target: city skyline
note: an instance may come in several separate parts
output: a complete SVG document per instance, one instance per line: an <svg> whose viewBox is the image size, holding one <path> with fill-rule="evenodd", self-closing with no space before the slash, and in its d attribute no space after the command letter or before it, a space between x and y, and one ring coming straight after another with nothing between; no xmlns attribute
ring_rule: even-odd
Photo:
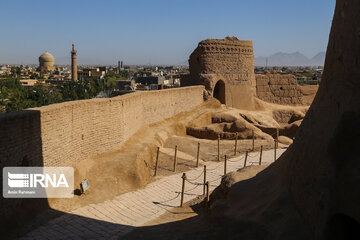
<svg viewBox="0 0 360 240"><path fill-rule="evenodd" d="M188 57L199 41L208 38L223 38L227 36L235 36L242 40L253 40L255 57L269 56L277 52L300 52L309 57L326 50L335 1L328 1L322 0L314 2L307 0L300 3L293 1L276 1L270 2L257 0L255 1L224 1L220 3L213 1L174 1L170 3L165 1L152 1L151 3L143 1L108 1L104 4L100 5L92 1L78 1L74 3L64 0L61 5L54 2L40 1L33 2L21 1L6 1L2 3L3 13L0 17L5 33L0 40L0 64L37 64L39 55L46 51L52 53L56 59L55 64L70 64L71 43L75 43L78 51L78 65L105 64L116 64L118 60L123 60L127 64L150 65L183 65L187 63Z"/></svg>

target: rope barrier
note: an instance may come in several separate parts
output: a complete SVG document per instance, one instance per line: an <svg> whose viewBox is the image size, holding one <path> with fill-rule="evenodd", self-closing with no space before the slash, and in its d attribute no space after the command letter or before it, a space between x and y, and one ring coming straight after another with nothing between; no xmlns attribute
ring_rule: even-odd
<svg viewBox="0 0 360 240"><path fill-rule="evenodd" d="M222 153L224 155L222 156L229 154L229 153L233 153L235 151L231 149L229 150L228 150L224 153L226 154ZM217 154L208 154L212 156L217 156ZM239 152L240 152L240 151L239 150Z"/></svg>
<svg viewBox="0 0 360 240"><path fill-rule="evenodd" d="M180 196L181 192L177 192L177 194L174 198L167 200L159 202L154 202L154 204L161 204L166 203L172 201L176 199Z"/></svg>
<svg viewBox="0 0 360 240"><path fill-rule="evenodd" d="M194 181L201 177L203 175L204 171L203 169L199 176L193 179L186 179L189 181Z"/></svg>
<svg viewBox="0 0 360 240"><path fill-rule="evenodd" d="M193 165L189 165L188 166L189 162L192 162L197 159L195 158L192 159L180 161L176 164L179 165L183 165L191 167Z"/></svg>
<svg viewBox="0 0 360 240"><path fill-rule="evenodd" d="M224 152L220 154L220 158L224 158L226 156L224 155L229 155L233 154L234 150L230 150L226 151L224 154ZM213 159L217 160L217 157L219 155L215 154L210 154L208 155L216 157L216 158Z"/></svg>
<svg viewBox="0 0 360 240"><path fill-rule="evenodd" d="M191 184L194 185L199 186L204 184L202 183L192 182L186 179L185 181L186 181Z"/></svg>
<svg viewBox="0 0 360 240"><path fill-rule="evenodd" d="M225 156L225 160L224 165L218 163L216 167L208 170L206 165L204 165L204 170L195 178L191 179L187 179L186 173L183 173L182 177L182 187L181 196L180 207L183 207L184 198L184 194L201 196L201 195L193 193L188 193L194 190L200 186L204 186L203 193L204 196L205 192L205 187L207 188L206 195L207 202L209 199L208 195L209 193L209 183L214 182L215 182L221 179L226 175L227 171L227 162L238 162L242 160L244 157L247 161L247 157L257 157L260 153L260 158L259 163L261 166L261 159L263 147L263 145L261 145L261 151L259 152L255 155L249 155L247 150L245 155L239 156L238 158L234 156L233 160L229 159L228 161L227 156L227 154L231 152L232 154L232 150L227 151L223 156ZM224 175L219 175L221 176L211 181L207 181L205 184L206 178L206 173L217 169L223 166L224 166ZM185 183L187 182L191 184L195 186L189 190L185 191ZM204 173L204 182L201 183L197 182L192 182L200 178ZM176 199L179 195L179 193L175 198L165 201L162 203ZM219 160L220 155L218 151L218 155L212 155L215 156ZM175 159L174 170L175 172L176 162L176 155L175 153ZM151 168L148 163L144 160L145 164L150 168ZM251 166L252 165L257 162L249 162ZM244 168L243 167L237 167L236 170L240 169ZM194 158L191 160L185 160L188 161L192 161L198 158ZM244 163L245 168L246 164L246 160ZM216 187L218 186L216 185L210 185ZM197 168L198 166L198 161L197 163Z"/></svg>
<svg viewBox="0 0 360 240"><path fill-rule="evenodd" d="M181 164L182 163L184 163L196 160L195 156L193 159L189 159L185 160L187 159L182 160Z"/></svg>
<svg viewBox="0 0 360 240"><path fill-rule="evenodd" d="M212 171L218 168L223 166L224 165L220 164L218 166L212 169L208 169L207 167L207 171Z"/></svg>
<svg viewBox="0 0 360 240"><path fill-rule="evenodd" d="M248 153L248 157L255 157L259 156L260 153L259 152L255 155L252 155Z"/></svg>
<svg viewBox="0 0 360 240"><path fill-rule="evenodd" d="M208 154L211 156L216 156L217 158L217 154Z"/></svg>
<svg viewBox="0 0 360 240"><path fill-rule="evenodd" d="M184 194L191 195L199 195L199 196L203 194L198 194L188 193L194 190L200 186L204 185L202 184L204 183L198 183L194 182L196 183L190 181L187 179L185 179L185 181L193 185L194 185L196 186L192 188L185 191L184 190Z"/></svg>
<svg viewBox="0 0 360 240"><path fill-rule="evenodd" d="M233 160L229 159L226 161L231 162L238 162L244 159L245 157L245 155L238 157L238 159L237 160ZM235 159L234 157L233 159Z"/></svg>
<svg viewBox="0 0 360 240"><path fill-rule="evenodd" d="M261 151L253 155L249 154L247 150L245 155L240 155L239 157L235 157L231 159L227 159L226 157L229 153L233 153L233 150L229 150L224 154L223 152L223 156L225 156L225 160L224 165L220 163L217 163L217 166L211 169L202 170L200 174L196 177L191 179L186 178L186 173L183 173L182 178L183 179L182 183L181 200L180 207L184 206L183 205L184 197L185 192L189 195L189 191L190 192L194 190L200 186L204 186L204 189L205 189L205 184L208 187L210 182L215 182L223 178L224 175L219 175L221 176L211 181L207 181L204 185L204 183L206 180L206 173L209 172L213 171L223 166L224 166L224 174L226 174L226 170L227 162L238 162L242 160L247 157L249 157L254 158L258 156L262 153L263 145L261 147ZM185 183L187 182L190 184L194 185L194 187L185 191ZM204 182L200 183L198 182L193 182L199 179L204 173ZM154 169L147 163L145 159L144 162L149 169ZM198 159L194 157L193 159L186 160L182 163L196 160ZM176 199L179 195L179 193L175 198L165 201L161 202L163 203ZM219 153L217 154L210 154L211 156L215 156L217 159L219 155L220 157ZM250 165L252 165L258 162L250 162L249 160ZM237 167L236 170L241 169L243 168L241 167ZM210 185L215 187L218 185ZM191 195L199 195L197 194L190 194ZM207 168L205 164L204 169ZM261 156L260 158L260 164L261 162ZM205 194L205 190L202 193Z"/></svg>
<svg viewBox="0 0 360 240"><path fill-rule="evenodd" d="M144 161L145 165L152 170L155 170L155 166L153 169L146 161L145 159Z"/></svg>

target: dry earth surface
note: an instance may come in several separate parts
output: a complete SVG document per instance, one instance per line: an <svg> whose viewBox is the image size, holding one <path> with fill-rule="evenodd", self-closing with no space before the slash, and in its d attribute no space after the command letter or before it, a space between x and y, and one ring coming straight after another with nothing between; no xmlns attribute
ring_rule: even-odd
<svg viewBox="0 0 360 240"><path fill-rule="evenodd" d="M206 129L214 127L216 135L221 135L220 147L222 161L225 155L234 155L235 133L238 132L237 151L244 152L252 149L252 130L254 130L254 150L259 150L262 145L264 150L273 148L277 127L280 134L280 147L290 144L299 124L292 128L293 125L304 117L307 107L299 106L286 106L266 103L260 100L256 100L258 108L254 111L233 109L220 104L216 99L210 99L203 104L191 111L179 114L170 119L144 127L133 136L119 149L85 159L75 166L75 182L79 182L85 178L89 180L91 187L86 195L75 195L73 199L49 199L49 203L52 209L38 216L17 233L24 233L37 226L43 224L60 215L88 205L100 203L124 193L144 188L148 184L167 176L173 175L174 147L178 145L176 173L193 169L196 165L196 156L198 143L200 143L200 166L212 161L217 161L217 141L207 135ZM157 146L160 146L158 176L153 177ZM196 137L189 135L189 129L205 129L205 136ZM236 127L222 127L227 124L233 125Z"/></svg>
<svg viewBox="0 0 360 240"><path fill-rule="evenodd" d="M298 120L304 117L307 107L292 107L266 103L258 100L265 110L251 111L239 110L226 107L214 99L210 99L202 105L191 111L179 114L173 118L142 128L123 145L121 149L116 150L85 159L75 166L75 183L87 178L91 185L88 195L75 195L73 199L49 199L50 206L54 209L66 212L88 204L100 202L122 193L142 188L148 183L157 179L152 177L156 154L156 147L160 146L159 162L159 177L173 174L174 146L179 146L177 155L178 161L177 171L185 171L191 169L196 163L197 145L200 141L200 163L217 160L217 141L212 141L212 138L197 138L187 135L189 129L214 127L225 123L234 124L241 122L240 127L231 129L227 132L220 128L215 131L216 135L220 135L222 140L220 144L223 154L233 154L235 133L238 132L238 150L244 151L252 149L252 129L255 133L255 149L259 149L262 144L265 150L273 147L273 139L278 127L281 134L293 138L298 126L290 130L290 134L282 130L293 125L287 123L292 121L291 117L296 115ZM225 137L229 132L231 137ZM284 144L290 144L288 139ZM233 118L228 120L229 115Z"/></svg>

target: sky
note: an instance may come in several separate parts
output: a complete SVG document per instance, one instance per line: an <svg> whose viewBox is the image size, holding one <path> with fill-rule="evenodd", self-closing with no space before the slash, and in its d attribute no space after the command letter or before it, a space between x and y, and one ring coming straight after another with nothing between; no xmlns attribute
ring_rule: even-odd
<svg viewBox="0 0 360 240"><path fill-rule="evenodd" d="M123 60L124 64L155 65L182 65L187 63L189 56L200 41L209 38L223 38L227 36L235 36L242 40L253 40L255 56L269 56L277 52L300 52L307 56L312 57L321 51L326 51L329 33L335 5L335 0L184 0L104 0L100 1L86 0L21 0L0 0L0 64L38 64L38 56L47 51L54 55L56 64L70 64L71 43L75 43L78 55L78 64L103 64L116 65L118 60Z"/></svg>

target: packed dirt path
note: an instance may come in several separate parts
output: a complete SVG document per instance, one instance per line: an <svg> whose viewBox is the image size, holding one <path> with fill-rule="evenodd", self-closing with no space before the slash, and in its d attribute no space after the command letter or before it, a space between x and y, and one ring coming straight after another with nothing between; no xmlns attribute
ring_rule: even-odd
<svg viewBox="0 0 360 240"><path fill-rule="evenodd" d="M182 173L172 175L164 177L156 181L149 184L144 188L136 191L125 193L106 201L96 204L90 204L65 214L48 222L44 225L30 232L21 239L116 239L128 233L136 227L140 227L148 222L157 218L167 212L171 212L180 205L182 182ZM187 180L185 183L185 188L184 203L203 195L203 166L186 172ZM210 192L218 186L224 173L224 161L220 162L207 162L206 180L210 182ZM241 155L227 160L227 172L235 171L243 167L245 156ZM262 157L262 165L271 164L274 160L274 150L268 150L263 152ZM259 164L259 152L253 152L249 154L246 165L255 165ZM286 149L277 149L277 157L279 157Z"/></svg>

